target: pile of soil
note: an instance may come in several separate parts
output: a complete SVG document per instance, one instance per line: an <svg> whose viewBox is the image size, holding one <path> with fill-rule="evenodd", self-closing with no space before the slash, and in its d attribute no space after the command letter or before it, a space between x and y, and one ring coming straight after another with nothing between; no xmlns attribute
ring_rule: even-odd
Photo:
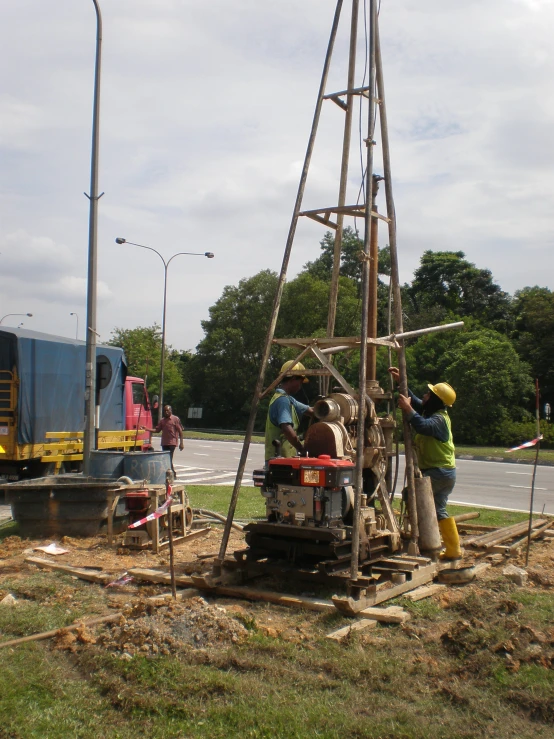
<svg viewBox="0 0 554 739"><path fill-rule="evenodd" d="M202 597L195 597L183 603L170 602L165 606L156 606L142 600L124 609L121 618L116 622L105 625L101 633L96 637L85 627L74 632L60 632L56 645L60 648L75 651L81 646L93 644L116 655L129 659L136 655L146 656L167 655L192 649L207 649L220 646L240 643L247 638L248 632L244 625L234 618L229 616L224 608L210 604Z"/></svg>

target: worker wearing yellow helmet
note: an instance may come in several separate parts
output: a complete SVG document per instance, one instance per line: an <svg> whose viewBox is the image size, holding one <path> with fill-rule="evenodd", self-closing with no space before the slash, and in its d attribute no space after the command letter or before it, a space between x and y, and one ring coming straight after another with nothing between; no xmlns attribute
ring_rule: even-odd
<svg viewBox="0 0 554 739"><path fill-rule="evenodd" d="M265 438L265 458L266 462L277 455L276 446L279 448L279 456L292 457L303 451L303 445L297 434L300 420L304 414L310 415L314 412L310 406L302 403L294 397L300 390L303 384L308 382L308 378L302 373L306 370L303 364L289 360L282 365L280 374L285 373L270 402L266 421Z"/></svg>
<svg viewBox="0 0 554 739"><path fill-rule="evenodd" d="M420 399L408 389L409 397L400 394L398 398L398 406L402 409L415 432L414 444L416 449L419 467L423 475L430 477L439 527L446 550L442 556L448 559L457 559L461 557L461 551L456 523L448 514L446 510L448 499L454 488L456 479L455 451L450 418L446 408L452 406L456 399L456 392L447 382L441 382L434 385L428 384L429 391ZM399 382L399 370L392 366L389 371L395 381Z"/></svg>

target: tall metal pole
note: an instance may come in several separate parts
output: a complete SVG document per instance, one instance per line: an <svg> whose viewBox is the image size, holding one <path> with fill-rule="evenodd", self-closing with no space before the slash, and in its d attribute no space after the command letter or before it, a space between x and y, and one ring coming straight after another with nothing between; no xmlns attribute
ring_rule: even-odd
<svg viewBox="0 0 554 739"><path fill-rule="evenodd" d="M79 320L79 317L77 313L76 312L72 312L69 314L76 317L76 339L78 339Z"/></svg>
<svg viewBox="0 0 554 739"><path fill-rule="evenodd" d="M200 253L180 252L173 255L170 259L166 261L160 252L151 247L128 241L121 237L114 239L119 244L127 244L132 245L152 251L160 258L164 266L164 290L162 320L162 339L160 369L160 397L158 411L158 424L161 420L163 415L163 401L164 379L165 357L166 316L167 296L167 286L168 266L176 256L187 255L204 256L211 259L215 255L211 252Z"/></svg>
<svg viewBox="0 0 554 739"><path fill-rule="evenodd" d="M96 446L96 430L98 423L96 416L96 346L97 342L96 321L97 277L97 227L98 201L102 194L98 196L98 170L99 136L101 58L102 26L101 12L97 0L92 0L95 8L97 20L95 74L94 87L90 192L88 196L90 205L89 216L89 240L88 263L86 338L85 393L85 421L83 451L84 469L84 476L90 475L91 452Z"/></svg>
<svg viewBox="0 0 554 739"><path fill-rule="evenodd" d="M167 292L167 282L168 266L169 262L167 263L162 259L164 262L164 293L163 302L162 325L162 342L161 351L160 374L160 395L158 411L158 422L159 424L163 416L163 403L164 381L165 355L166 318Z"/></svg>

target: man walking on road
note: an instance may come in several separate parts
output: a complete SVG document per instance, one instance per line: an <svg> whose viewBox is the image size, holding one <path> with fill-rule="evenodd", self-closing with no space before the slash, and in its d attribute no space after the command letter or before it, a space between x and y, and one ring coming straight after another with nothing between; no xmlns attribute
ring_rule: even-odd
<svg viewBox="0 0 554 739"><path fill-rule="evenodd" d="M414 443L417 453L418 465L423 475L430 477L439 527L446 549L443 556L447 559L457 559L461 557L461 552L456 522L447 514L446 507L449 496L454 488L456 480L455 450L453 440L451 422L445 406L451 407L456 400L456 393L448 383L441 382L434 385L428 384L429 391L420 400L408 389L409 397L399 394L398 405L406 415L407 419L416 433ZM395 382L399 383L399 369L391 366L388 370Z"/></svg>
<svg viewBox="0 0 554 739"><path fill-rule="evenodd" d="M157 433L161 431L161 446L163 451L169 451L170 454L171 468L176 477L176 473L173 464L173 455L178 444L181 451L184 449L182 432L183 428L179 418L172 414L172 409L170 405L165 405L163 409L163 417L155 428L140 427L141 430L145 430L151 433Z"/></svg>

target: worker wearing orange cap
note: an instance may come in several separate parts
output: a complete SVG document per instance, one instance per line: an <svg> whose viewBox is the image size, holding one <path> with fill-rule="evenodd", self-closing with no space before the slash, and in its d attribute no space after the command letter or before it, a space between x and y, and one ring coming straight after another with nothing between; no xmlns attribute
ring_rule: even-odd
<svg viewBox="0 0 554 739"><path fill-rule="evenodd" d="M399 394L398 405L406 415L407 419L416 433L414 443L417 453L419 467L423 475L430 477L440 532L446 548L443 557L447 559L457 559L462 556L456 522L447 514L446 507L449 496L454 488L456 479L455 451L450 418L446 409L455 403L456 394L453 388L446 382L441 382L434 385L428 384L429 391L420 399L408 390L409 397ZM391 367L389 371L395 381L399 381L399 368Z"/></svg>
<svg viewBox="0 0 554 739"><path fill-rule="evenodd" d="M303 364L288 360L281 368L281 374L285 373L270 402L267 416L265 432L265 462L276 456L276 449L274 442L278 441L280 445L280 455L284 457L293 457L303 451L303 445L297 434L301 417L305 414L310 415L314 412L310 406L302 403L294 397L300 390L303 383L310 381L302 373L306 370Z"/></svg>

